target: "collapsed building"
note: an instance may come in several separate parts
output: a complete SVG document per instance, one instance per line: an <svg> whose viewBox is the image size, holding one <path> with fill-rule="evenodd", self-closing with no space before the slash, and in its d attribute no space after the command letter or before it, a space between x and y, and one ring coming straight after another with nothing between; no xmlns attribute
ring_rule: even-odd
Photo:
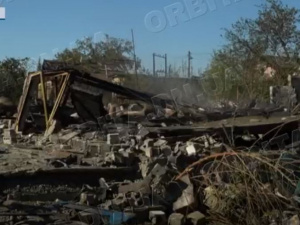
<svg viewBox="0 0 300 225"><path fill-rule="evenodd" d="M146 93L111 83L97 78L81 70L56 61L45 61L42 71L29 74L25 80L23 93L18 106L18 112L14 123L5 120L2 125L4 145L0 147L0 222L6 224L179 224L299 224L299 149L300 151L299 108L296 92L293 88L274 89L272 103L260 103L249 100L240 105L231 104L205 105L198 103L189 104L188 100L178 101L163 96ZM106 93L115 93L121 101L104 103ZM283 100L287 95L290 101Z"/></svg>

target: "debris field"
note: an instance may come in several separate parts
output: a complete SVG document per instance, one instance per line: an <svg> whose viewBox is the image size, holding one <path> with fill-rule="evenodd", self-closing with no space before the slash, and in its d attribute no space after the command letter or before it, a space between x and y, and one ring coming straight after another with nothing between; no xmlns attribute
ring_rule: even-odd
<svg viewBox="0 0 300 225"><path fill-rule="evenodd" d="M299 108L296 92L298 87L276 87L272 93L271 103L251 100L240 103L224 102L220 103L197 103L182 99L179 104L171 99L131 89L99 79L79 68L71 68L65 64L54 61L45 61L41 72L32 73L26 78L15 119L2 118L0 126L3 142L0 147L0 224L110 224L114 225L129 224L168 224L172 225L233 224L299 225L300 201L300 151ZM105 103L107 96L112 96L109 102Z"/></svg>

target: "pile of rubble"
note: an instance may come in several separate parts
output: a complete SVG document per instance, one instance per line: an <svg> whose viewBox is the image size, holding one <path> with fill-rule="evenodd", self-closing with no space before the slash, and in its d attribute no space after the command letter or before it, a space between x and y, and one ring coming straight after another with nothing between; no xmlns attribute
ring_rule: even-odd
<svg viewBox="0 0 300 225"><path fill-rule="evenodd" d="M161 127L153 131L153 127L146 127L139 124L134 132L130 126L121 128L127 134L112 133L105 135L100 131L86 131L74 127L49 136L47 140L42 136L36 135L16 137L19 143L9 147L1 148L0 162L1 168L1 198L0 217L4 224L80 224L110 224L273 224L299 224L298 211L300 189L299 176L299 157L296 149L289 151L282 150L261 152L256 149L234 147L227 142L226 136L205 134L181 142L179 137L170 135L184 127L173 128Z"/></svg>
<svg viewBox="0 0 300 225"><path fill-rule="evenodd" d="M199 107L194 105L175 107L166 100L150 107L149 102L153 96L100 81L81 73L77 70L61 69L63 65L53 64L58 67L53 71L43 73L47 77L62 75L62 91L53 107L44 92L44 107L34 97L33 84L37 85L39 77L42 73L31 74L25 84L14 125L8 120L2 120L0 127L4 142L0 147L0 224L151 224L155 225L162 224L178 225L191 224L235 224L256 225L260 224L273 225L299 225L300 184L299 180L300 148L300 138L298 106L268 104L260 107L251 101L242 107L232 104L220 104L220 106ZM106 108L96 95L98 86L135 99L136 103L123 104L109 103ZM74 108L67 106L68 96L64 102L62 96L67 96L70 91ZM79 82L82 78L84 85L89 85L94 88L86 88ZM45 69L54 66L50 63ZM47 115L49 107L52 113ZM279 96L276 101L280 102Z"/></svg>

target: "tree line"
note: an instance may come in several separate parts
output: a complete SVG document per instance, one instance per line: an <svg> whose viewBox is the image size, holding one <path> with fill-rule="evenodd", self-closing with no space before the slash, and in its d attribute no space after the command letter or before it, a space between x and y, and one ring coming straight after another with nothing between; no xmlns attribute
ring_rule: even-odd
<svg viewBox="0 0 300 225"><path fill-rule="evenodd" d="M224 84L223 91L218 92L214 92L216 98L238 99L240 97L254 98L259 97L266 98L268 95L269 85L286 85L288 75L293 75L298 73L300 68L299 65L300 35L299 24L300 20L299 9L284 4L279 0L267 0L259 8L257 17L253 19L242 18L232 25L231 29L225 29L223 36L225 43L223 47L215 51L210 64L203 74L213 89L218 82ZM271 70L272 74L266 74L267 69Z"/></svg>
<svg viewBox="0 0 300 225"><path fill-rule="evenodd" d="M209 65L198 75L202 77L201 82L205 83L207 90L212 89L210 97L217 99L227 98L235 100L246 97L255 98L260 97L265 99L268 95L269 85L285 85L287 82L287 76L299 73L300 29L299 31L300 19L299 9L286 5L280 0L266 0L263 4L258 7L257 17L253 19L241 18L229 28L224 29L222 37L226 43L220 48L214 51L212 59ZM134 73L135 63L139 74L150 74L149 70L144 68L139 58L134 59L134 51L132 42L127 40L106 35L104 39L99 41L94 41L92 37L88 37L76 41L74 48L67 48L56 54L54 58L72 65L77 65L88 72L93 73L104 73L104 70L116 71L120 71L124 73ZM16 102L21 94L23 86L23 82L27 72L32 66L29 58L5 58L0 63L0 79L2 90L0 88L0 95L8 97ZM185 70L184 66L169 65L169 70L170 76L176 77L180 77ZM271 77L266 75L266 71L269 67L274 73ZM37 70L41 70L41 60L37 64Z"/></svg>

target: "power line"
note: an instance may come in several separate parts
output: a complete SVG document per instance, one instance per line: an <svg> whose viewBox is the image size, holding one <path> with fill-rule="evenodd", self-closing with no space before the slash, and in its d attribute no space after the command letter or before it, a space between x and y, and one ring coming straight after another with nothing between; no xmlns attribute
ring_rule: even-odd
<svg viewBox="0 0 300 225"><path fill-rule="evenodd" d="M191 61L193 58L191 55L191 53L192 52L188 51L188 78L192 77L191 76Z"/></svg>
<svg viewBox="0 0 300 225"><path fill-rule="evenodd" d="M212 52L208 53L210 52L193 52L193 55L212 55L213 53Z"/></svg>
<svg viewBox="0 0 300 225"><path fill-rule="evenodd" d="M156 66L156 58L161 58L165 60L165 77L169 76L168 75L168 71L167 58L167 54L163 55L158 54L154 53L153 54L153 76L156 76L157 75Z"/></svg>
<svg viewBox="0 0 300 225"><path fill-rule="evenodd" d="M131 29L132 39L133 48L134 56L134 67L136 79L136 84L138 89L139 87L138 77L137 70L137 65L136 54L135 47L134 34L133 29Z"/></svg>

